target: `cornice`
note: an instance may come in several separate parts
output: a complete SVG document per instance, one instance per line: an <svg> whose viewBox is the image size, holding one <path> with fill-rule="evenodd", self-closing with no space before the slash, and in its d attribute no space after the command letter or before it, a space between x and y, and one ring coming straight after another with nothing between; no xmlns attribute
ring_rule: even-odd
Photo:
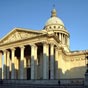
<svg viewBox="0 0 88 88"><path fill-rule="evenodd" d="M13 42L2 44L4 43L0 44L0 46L2 46L12 44L20 42L24 42L32 39L40 38L48 34L42 34L37 36L36 36L24 39L15 41Z"/></svg>
<svg viewBox="0 0 88 88"><path fill-rule="evenodd" d="M37 34L43 34L45 32L39 31L32 30L20 28L15 28L13 29L6 35L1 39L0 38L0 42L4 40L2 39L5 39L12 34L17 31L18 32L24 32Z"/></svg>
<svg viewBox="0 0 88 88"><path fill-rule="evenodd" d="M66 53L66 55L72 56L79 55L88 55L88 50L84 50L80 51L71 51Z"/></svg>

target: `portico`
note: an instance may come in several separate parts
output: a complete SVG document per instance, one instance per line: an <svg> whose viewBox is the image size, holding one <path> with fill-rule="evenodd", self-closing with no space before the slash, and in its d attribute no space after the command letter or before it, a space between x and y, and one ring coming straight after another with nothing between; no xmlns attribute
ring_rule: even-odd
<svg viewBox="0 0 88 88"><path fill-rule="evenodd" d="M50 43L46 42L47 41L43 42L45 41L38 42L34 41L37 43L29 43L30 41L28 43L28 44L24 42L23 41L23 45L22 43L18 44L14 42L14 43L9 44L9 48L8 45L4 45L0 50L1 51L0 54L0 60L2 60L3 58L4 61L2 75L3 73L3 79L55 79L55 54L54 50L55 52L55 47L57 47L54 42ZM4 58L1 57L4 56ZM2 76L1 74L0 76ZM56 42L57 44L57 41Z"/></svg>

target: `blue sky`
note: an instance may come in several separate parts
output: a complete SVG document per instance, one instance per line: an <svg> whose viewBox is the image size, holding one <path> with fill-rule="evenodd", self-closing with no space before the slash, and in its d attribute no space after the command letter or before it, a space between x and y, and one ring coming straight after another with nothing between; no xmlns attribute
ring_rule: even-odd
<svg viewBox="0 0 88 88"><path fill-rule="evenodd" d="M14 28L17 27L26 28L35 30L39 30L43 29L44 26L46 22L50 17L51 15L51 11L53 7L53 4L55 4L55 7L57 11L58 17L60 17L61 18L70 34L70 49L73 50L83 50L88 49L88 0L0 0L0 40L3 37Z"/></svg>

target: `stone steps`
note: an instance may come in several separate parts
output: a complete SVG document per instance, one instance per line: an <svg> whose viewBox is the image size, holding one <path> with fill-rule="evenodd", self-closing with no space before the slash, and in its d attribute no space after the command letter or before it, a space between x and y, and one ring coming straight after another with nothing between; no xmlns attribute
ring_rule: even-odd
<svg viewBox="0 0 88 88"><path fill-rule="evenodd" d="M80 86L73 85L75 86L68 85L70 86L66 85L60 85L62 86L56 85L48 85L44 84L46 85L42 84L44 85L40 84L31 84L27 85L21 84L22 85L16 84L2 84L1 86L0 84L0 88L85 88L81 85L82 86L78 85Z"/></svg>
<svg viewBox="0 0 88 88"><path fill-rule="evenodd" d="M72 83L71 85L70 82L66 80L65 81L61 81L60 85L59 83L58 85L58 80L3 80L0 85L0 88L84 88L83 85L85 84L81 83L80 84L76 82L75 84Z"/></svg>

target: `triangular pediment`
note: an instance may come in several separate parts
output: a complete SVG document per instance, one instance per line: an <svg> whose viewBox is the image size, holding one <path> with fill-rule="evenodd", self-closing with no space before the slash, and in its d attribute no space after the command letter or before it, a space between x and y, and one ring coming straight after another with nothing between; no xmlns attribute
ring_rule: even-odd
<svg viewBox="0 0 88 88"><path fill-rule="evenodd" d="M9 33L3 38L1 39L0 44L3 44L17 41L29 38L37 36L41 34L43 34L37 31L29 30L22 29L20 28L16 28Z"/></svg>

